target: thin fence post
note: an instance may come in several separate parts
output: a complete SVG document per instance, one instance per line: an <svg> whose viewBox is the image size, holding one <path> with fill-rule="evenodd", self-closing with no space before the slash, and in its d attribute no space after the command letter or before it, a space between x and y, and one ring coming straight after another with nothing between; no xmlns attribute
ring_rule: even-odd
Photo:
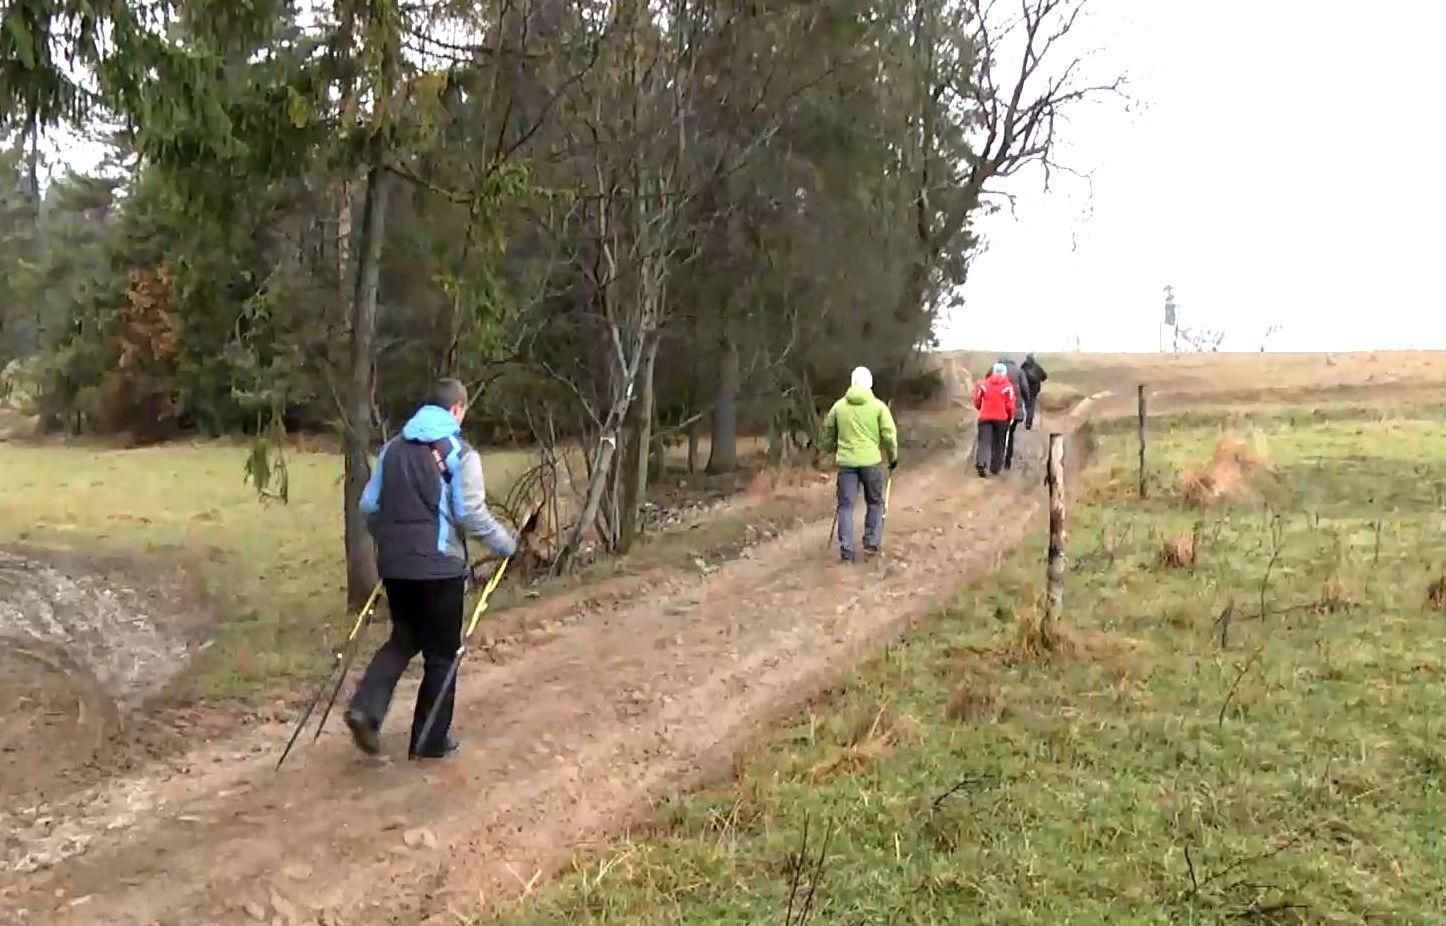
<svg viewBox="0 0 1446 926"><path fill-rule="evenodd" d="M1049 491L1049 541L1047 563L1047 581L1046 634L1052 634L1062 614L1064 585L1064 550L1066 539L1066 500L1064 466L1064 436L1059 433L1050 433L1049 438L1047 464L1047 483Z"/></svg>
<svg viewBox="0 0 1446 926"><path fill-rule="evenodd" d="M1138 489L1139 497L1142 501L1148 497L1148 482L1146 431L1147 413L1146 385L1141 383L1138 387L1138 426L1139 484Z"/></svg>

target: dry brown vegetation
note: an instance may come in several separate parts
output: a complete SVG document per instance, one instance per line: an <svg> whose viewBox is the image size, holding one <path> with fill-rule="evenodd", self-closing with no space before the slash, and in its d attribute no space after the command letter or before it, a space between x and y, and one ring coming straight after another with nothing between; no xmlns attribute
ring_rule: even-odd
<svg viewBox="0 0 1446 926"><path fill-rule="evenodd" d="M1173 569L1193 569L1197 561L1197 542L1195 534L1185 534L1167 538L1163 541L1158 557L1158 562L1161 567Z"/></svg>
<svg viewBox="0 0 1446 926"><path fill-rule="evenodd" d="M1430 608L1437 611L1446 612L1446 573L1439 577L1429 586L1427 596L1427 603Z"/></svg>
<svg viewBox="0 0 1446 926"><path fill-rule="evenodd" d="M1270 470L1269 458L1260 439L1248 440L1238 435L1226 434L1217 441L1210 461L1203 467L1185 470L1180 477L1181 493L1184 503L1195 508L1207 508L1223 503L1244 500L1251 495L1254 481L1259 474Z"/></svg>
<svg viewBox="0 0 1446 926"><path fill-rule="evenodd" d="M871 719L863 714L852 728L841 746L829 756L809 768L808 777L816 783L839 774L851 774L868 768L876 762L891 753L896 745L916 745L923 737L923 726L916 718L907 713L899 714L883 703L873 711Z"/></svg>

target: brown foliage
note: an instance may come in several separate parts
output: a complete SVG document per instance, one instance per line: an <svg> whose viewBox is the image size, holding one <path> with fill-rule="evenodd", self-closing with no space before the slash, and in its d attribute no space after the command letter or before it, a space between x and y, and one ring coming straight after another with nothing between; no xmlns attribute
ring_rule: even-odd
<svg viewBox="0 0 1446 926"><path fill-rule="evenodd" d="M922 739L923 729L918 720L909 714L898 715L884 704L860 719L867 722L858 723L849 733L844 744L835 754L811 767L808 773L811 780L820 781L839 773L848 774L864 770L891 753L896 744L916 743Z"/></svg>
<svg viewBox="0 0 1446 926"><path fill-rule="evenodd" d="M1354 605L1354 600L1347 585L1337 577L1331 577L1323 580L1320 598L1318 604L1318 610L1324 613L1333 614L1350 610Z"/></svg>
<svg viewBox="0 0 1446 926"><path fill-rule="evenodd" d="M1195 535L1178 535L1164 540L1158 556L1158 562L1163 568L1178 569L1193 569L1198 561Z"/></svg>
<svg viewBox="0 0 1446 926"><path fill-rule="evenodd" d="M146 442L160 440L174 432L176 425L174 377L180 342L174 296L174 279L168 264L163 262L155 270L132 270L123 304L116 314L112 345L116 367L102 382L101 427L108 432L129 432L136 440Z"/></svg>
<svg viewBox="0 0 1446 926"><path fill-rule="evenodd" d="M956 688L945 708L945 718L951 721L975 723L991 719L996 715L997 698L991 689L972 678L961 682Z"/></svg>
<svg viewBox="0 0 1446 926"><path fill-rule="evenodd" d="M1441 575L1428 587L1427 598L1427 605L1434 610L1446 612L1446 575Z"/></svg>

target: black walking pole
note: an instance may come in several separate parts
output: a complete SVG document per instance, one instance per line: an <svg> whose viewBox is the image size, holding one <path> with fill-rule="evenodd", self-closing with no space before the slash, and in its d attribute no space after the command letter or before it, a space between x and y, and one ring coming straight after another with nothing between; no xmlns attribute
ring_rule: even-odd
<svg viewBox="0 0 1446 926"><path fill-rule="evenodd" d="M334 672L336 677L331 696L316 730L314 740L318 738L333 707L357 650L357 643L361 629L370 621L383 587L379 581L368 597L354 622L341 650L334 653L332 663L313 696L302 713L276 765L277 771L285 761L321 699Z"/></svg>

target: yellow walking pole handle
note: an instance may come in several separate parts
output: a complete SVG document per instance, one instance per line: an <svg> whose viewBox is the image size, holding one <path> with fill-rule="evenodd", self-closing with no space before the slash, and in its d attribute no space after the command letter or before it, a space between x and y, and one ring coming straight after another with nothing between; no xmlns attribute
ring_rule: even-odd
<svg viewBox="0 0 1446 926"><path fill-rule="evenodd" d="M346 639L346 643L350 644L357 636L368 618L372 613L383 589L383 584L379 581L374 587L362 608L359 612L353 625ZM338 652L335 656L339 661L342 657L342 653Z"/></svg>

